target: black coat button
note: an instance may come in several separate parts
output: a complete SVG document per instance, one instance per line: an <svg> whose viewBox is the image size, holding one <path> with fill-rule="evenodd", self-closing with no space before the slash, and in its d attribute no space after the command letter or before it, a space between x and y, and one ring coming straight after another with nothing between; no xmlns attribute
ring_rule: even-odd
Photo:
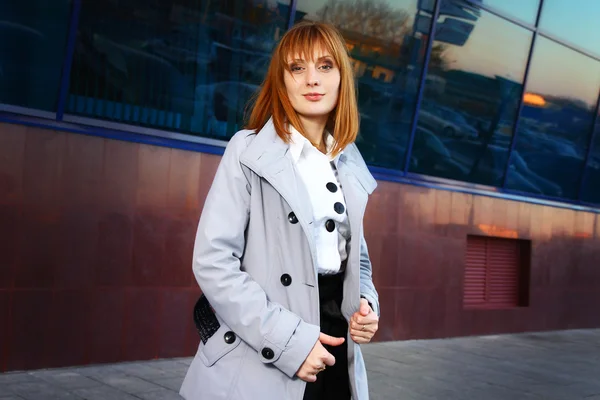
<svg viewBox="0 0 600 400"><path fill-rule="evenodd" d="M298 220L294 212L290 212L288 215L288 219L290 223L294 224L298 223Z"/></svg>
<svg viewBox="0 0 600 400"><path fill-rule="evenodd" d="M224 340L227 344L231 344L235 342L236 338L235 332L229 331L224 334Z"/></svg>
<svg viewBox="0 0 600 400"><path fill-rule="evenodd" d="M336 202L334 205L334 209L336 213L341 214L343 214L345 210L345 209L344 205L340 202Z"/></svg>
<svg viewBox="0 0 600 400"><path fill-rule="evenodd" d="M337 192L338 188L336 184L332 182L330 182L326 184L327 189L331 192L333 193Z"/></svg>
<svg viewBox="0 0 600 400"><path fill-rule="evenodd" d="M330 219L326 221L325 226L326 230L329 232L333 232L335 228L335 222L331 219Z"/></svg>
<svg viewBox="0 0 600 400"><path fill-rule="evenodd" d="M265 359L270 360L274 358L274 353L272 349L264 347L261 352L262 355Z"/></svg>
<svg viewBox="0 0 600 400"><path fill-rule="evenodd" d="M288 274L283 274L280 278L282 284L287 287L287 286L291 285L292 281L292 279L290 275Z"/></svg>

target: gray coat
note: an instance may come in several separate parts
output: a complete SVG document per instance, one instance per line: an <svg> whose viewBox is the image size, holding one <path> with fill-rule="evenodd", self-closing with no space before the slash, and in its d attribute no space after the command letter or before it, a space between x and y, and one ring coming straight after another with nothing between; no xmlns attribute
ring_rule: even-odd
<svg viewBox="0 0 600 400"><path fill-rule="evenodd" d="M288 145L277 136L270 120L258 134L248 130L237 132L228 144L205 202L197 233L193 257L193 270L200 287L214 309L221 326L205 345L201 343L184 380L180 393L187 400L267 400L302 400L306 384L295 375L319 337L319 301L311 203L288 151ZM363 232L363 218L368 198L377 185L353 143L341 153L338 165L339 179L346 199L351 235L341 312L348 319L359 309L360 295L365 296L379 315L378 295L372 282L371 265ZM359 346L347 334L348 356L352 396L354 400L368 400L367 374ZM299 223L292 223L287 217L293 210Z"/></svg>

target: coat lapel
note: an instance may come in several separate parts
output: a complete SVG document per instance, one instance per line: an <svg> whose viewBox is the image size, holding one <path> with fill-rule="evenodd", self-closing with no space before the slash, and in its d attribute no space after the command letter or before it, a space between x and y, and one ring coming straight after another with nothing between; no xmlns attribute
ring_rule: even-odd
<svg viewBox="0 0 600 400"><path fill-rule="evenodd" d="M309 196L300 176L296 172L295 167L289 151L289 146L277 135L271 119L269 120L241 156L240 162L262 177L283 197L297 217L308 239L314 257L316 253L315 240L312 232L313 212Z"/></svg>

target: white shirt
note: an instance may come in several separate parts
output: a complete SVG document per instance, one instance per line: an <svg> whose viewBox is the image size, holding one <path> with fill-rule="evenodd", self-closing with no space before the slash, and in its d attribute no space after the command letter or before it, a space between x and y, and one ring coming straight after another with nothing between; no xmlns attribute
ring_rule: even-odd
<svg viewBox="0 0 600 400"><path fill-rule="evenodd" d="M344 196L337 175L337 165L339 157L331 158L330 153L333 143L333 137L328 134L326 142L328 154L324 154L317 149L295 128L290 126L291 140L289 146L291 156L296 165L297 170L307 190L313 209L313 226L316 245L317 271L321 274L334 274L340 272L341 264L347 257L347 243L350 237L350 232Z"/></svg>

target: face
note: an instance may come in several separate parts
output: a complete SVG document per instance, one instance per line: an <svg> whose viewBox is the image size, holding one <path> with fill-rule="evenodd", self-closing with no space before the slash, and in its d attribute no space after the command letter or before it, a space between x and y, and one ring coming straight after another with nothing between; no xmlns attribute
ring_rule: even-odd
<svg viewBox="0 0 600 400"><path fill-rule="evenodd" d="M332 56L327 52L319 52L314 55L313 60L303 60L298 57L288 59L289 70L284 73L284 81L288 97L294 109L299 115L301 119L326 122L329 115L337 104L340 85L340 71Z"/></svg>

